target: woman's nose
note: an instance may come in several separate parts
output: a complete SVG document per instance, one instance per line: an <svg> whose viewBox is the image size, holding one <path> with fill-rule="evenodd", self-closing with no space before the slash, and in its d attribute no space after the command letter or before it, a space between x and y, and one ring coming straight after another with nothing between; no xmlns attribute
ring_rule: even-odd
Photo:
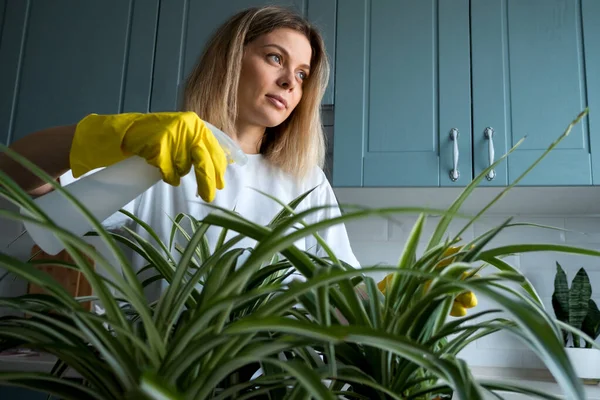
<svg viewBox="0 0 600 400"><path fill-rule="evenodd" d="M278 85L284 89L289 90L293 89L295 86L295 82L293 72L289 71L285 71L287 72L282 73L278 79Z"/></svg>

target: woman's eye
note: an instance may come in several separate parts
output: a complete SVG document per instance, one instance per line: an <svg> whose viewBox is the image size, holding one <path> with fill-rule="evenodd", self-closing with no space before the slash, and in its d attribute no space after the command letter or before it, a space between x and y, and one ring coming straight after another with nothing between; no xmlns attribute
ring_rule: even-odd
<svg viewBox="0 0 600 400"><path fill-rule="evenodd" d="M307 74L303 71L299 71L297 74L298 76L301 80L305 80L307 78Z"/></svg>
<svg viewBox="0 0 600 400"><path fill-rule="evenodd" d="M281 64L281 57L279 55L275 54L270 54L268 57L278 64Z"/></svg>

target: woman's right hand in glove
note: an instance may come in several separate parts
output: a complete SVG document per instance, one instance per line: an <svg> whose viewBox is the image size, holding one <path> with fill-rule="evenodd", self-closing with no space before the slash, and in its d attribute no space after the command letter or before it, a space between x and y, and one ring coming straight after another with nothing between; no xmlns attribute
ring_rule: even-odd
<svg viewBox="0 0 600 400"><path fill-rule="evenodd" d="M224 189L224 176L227 165L227 160L224 152L208 127L194 112L162 112L145 114L139 113L129 113L109 115L90 114L78 123L73 140L69 158L73 176L77 178L91 170L112 165L133 155L143 157L149 164L159 168L164 182L177 187L181 178L194 168L199 194L203 200L209 202L213 201L217 190Z"/></svg>

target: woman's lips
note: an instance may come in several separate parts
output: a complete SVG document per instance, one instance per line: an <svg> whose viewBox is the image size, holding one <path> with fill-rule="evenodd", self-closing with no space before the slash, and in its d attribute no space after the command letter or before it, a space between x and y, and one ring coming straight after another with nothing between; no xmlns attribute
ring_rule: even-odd
<svg viewBox="0 0 600 400"><path fill-rule="evenodd" d="M278 109L283 110L287 108L287 105L285 100L279 96L270 95L266 95L266 96L273 105L278 108Z"/></svg>

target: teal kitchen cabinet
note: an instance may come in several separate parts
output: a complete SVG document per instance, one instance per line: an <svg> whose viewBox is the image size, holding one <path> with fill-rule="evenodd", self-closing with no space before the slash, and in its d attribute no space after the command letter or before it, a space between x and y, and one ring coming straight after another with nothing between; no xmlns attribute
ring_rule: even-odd
<svg viewBox="0 0 600 400"><path fill-rule="evenodd" d="M592 172L594 185L600 185L600 87L600 50L598 44L600 41L600 24L597 23L600 19L600 2L595 0L582 0L582 14L584 27L585 71L586 69L587 100L590 111L588 118L588 127L590 134L590 148L592 156Z"/></svg>
<svg viewBox="0 0 600 400"><path fill-rule="evenodd" d="M332 65L335 52L335 20L336 0L232 0L228 1L214 0L174 0L161 2L159 27L156 46L156 60L154 68L154 78L152 92L151 111L177 110L182 103L185 81L199 58L211 35L225 20L237 12L250 7L274 4L289 7L306 16L322 31ZM323 104L333 104L333 70Z"/></svg>
<svg viewBox="0 0 600 400"><path fill-rule="evenodd" d="M436 0L346 0L338 2L333 172L333 186L436 186L453 183L449 175L456 147L459 163L457 184L471 180L471 109L469 17L469 0L440 1ZM457 141L449 138L456 133Z"/></svg>
<svg viewBox="0 0 600 400"><path fill-rule="evenodd" d="M0 143L8 144L34 131L52 126L75 123L89 113L113 113L134 111L145 112L149 110L159 0L116 0L94 1L68 0L0 0ZM49 398L43 393L27 389L0 385L0 399L40 400Z"/></svg>
<svg viewBox="0 0 600 400"><path fill-rule="evenodd" d="M574 117L588 105L587 94L593 92L586 79L586 57L598 57L600 48L596 42L586 40L592 29L598 31L598 1L588 1L574 0L471 0L473 119L473 145L474 173L478 174L489 165L489 148L491 144L485 132L493 132L491 140L497 157L503 154L525 137L521 145L495 171L496 175L489 185L505 185L512 182L533 163L564 130ZM600 131L591 132L589 122L586 118L522 181L522 185L592 185L592 155L600 162L600 153L591 151L590 144L600 140ZM596 10L586 8L596 3ZM584 20L584 15L589 19L587 24Z"/></svg>
<svg viewBox="0 0 600 400"><path fill-rule="evenodd" d="M338 3L335 128L333 186L465 186L494 159L504 154L525 135L527 140L482 184L503 186L514 181L563 131L571 120L588 105L598 104L598 69L600 65L598 50L600 8L594 0L461 0L439 1L350 0ZM592 185L593 154L600 158L599 127L594 130L591 117L582 122L521 184L526 185ZM457 157L459 175L451 174ZM458 132L458 141L452 140Z"/></svg>
<svg viewBox="0 0 600 400"><path fill-rule="evenodd" d="M73 0L13 0L0 2L0 12L4 12L0 34L0 141L8 144L34 131L47 127L75 123L89 113L113 113L133 111L146 112L149 107L159 0L133 1L115 0L96 2Z"/></svg>

